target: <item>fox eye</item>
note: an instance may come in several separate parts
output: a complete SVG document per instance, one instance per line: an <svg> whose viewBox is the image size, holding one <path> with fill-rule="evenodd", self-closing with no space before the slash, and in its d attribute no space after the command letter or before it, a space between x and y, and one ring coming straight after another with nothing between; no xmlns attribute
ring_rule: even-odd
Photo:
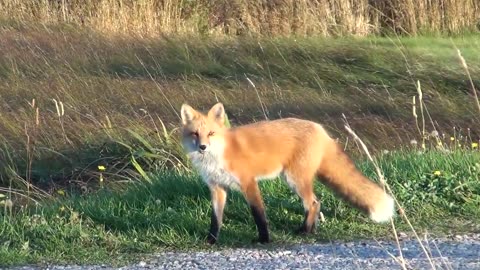
<svg viewBox="0 0 480 270"><path fill-rule="evenodd" d="M213 136L215 133L216 132L210 131L208 134L208 136Z"/></svg>
<svg viewBox="0 0 480 270"><path fill-rule="evenodd" d="M192 132L189 134L193 137L198 137L199 133L198 135L198 132Z"/></svg>

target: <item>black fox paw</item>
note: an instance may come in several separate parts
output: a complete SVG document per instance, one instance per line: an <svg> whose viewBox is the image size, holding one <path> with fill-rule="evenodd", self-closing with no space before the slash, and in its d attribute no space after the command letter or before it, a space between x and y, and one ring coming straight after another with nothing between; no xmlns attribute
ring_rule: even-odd
<svg viewBox="0 0 480 270"><path fill-rule="evenodd" d="M258 243L262 244L266 244L271 242L268 236L265 236L261 237L263 236L260 237L252 240L253 245L254 244Z"/></svg>
<svg viewBox="0 0 480 270"><path fill-rule="evenodd" d="M295 232L298 235L305 235L312 234L314 233L314 229L312 228L309 229L304 226L299 227Z"/></svg>
<svg viewBox="0 0 480 270"><path fill-rule="evenodd" d="M209 233L207 237L207 243L211 245L215 244L217 240L218 237L210 233Z"/></svg>

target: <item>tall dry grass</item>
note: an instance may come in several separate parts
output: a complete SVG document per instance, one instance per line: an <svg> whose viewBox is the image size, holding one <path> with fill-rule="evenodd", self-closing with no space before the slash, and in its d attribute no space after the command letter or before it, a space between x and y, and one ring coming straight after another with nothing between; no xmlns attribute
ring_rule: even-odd
<svg viewBox="0 0 480 270"><path fill-rule="evenodd" d="M0 0L0 17L21 21L33 21L43 23L52 23L65 22L88 26L103 32L114 33L123 33L156 36L165 33L215 33L220 34L295 35L351 35L360 36L391 31L415 35L422 32L449 33L457 33L463 31L476 31L480 25L480 2L476 0L299 0L255 1L251 0L233 1L217 0L211 1L201 0L80 0Z"/></svg>

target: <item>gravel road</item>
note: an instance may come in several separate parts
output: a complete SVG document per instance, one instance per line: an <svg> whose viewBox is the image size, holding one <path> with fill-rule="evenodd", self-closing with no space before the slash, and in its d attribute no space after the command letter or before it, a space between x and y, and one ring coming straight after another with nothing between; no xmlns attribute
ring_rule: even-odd
<svg viewBox="0 0 480 270"><path fill-rule="evenodd" d="M387 241L357 241L353 242L336 242L317 244L304 244L287 247L265 248L249 248L223 249L219 251L187 252L168 252L152 255L145 259L119 269L261 269L401 269L401 266L388 253L398 256L399 252L396 243ZM447 238L428 239L428 243L423 242L429 251L436 269L480 269L480 234ZM407 269L433 269L417 241L410 238L401 240L400 244L404 258L407 263ZM16 270L25 269L67 269L71 270L90 269L114 269L105 265L89 265L85 266L69 265L61 266L28 266L11 268Z"/></svg>

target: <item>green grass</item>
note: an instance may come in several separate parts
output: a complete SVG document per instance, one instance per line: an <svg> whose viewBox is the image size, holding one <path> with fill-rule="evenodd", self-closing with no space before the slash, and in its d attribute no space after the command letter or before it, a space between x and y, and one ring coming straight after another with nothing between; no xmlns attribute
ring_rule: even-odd
<svg viewBox="0 0 480 270"><path fill-rule="evenodd" d="M157 39L102 35L89 29L54 25L33 26L26 24L3 23L0 28L0 127L0 192L2 204L0 231L0 265L47 261L106 262L129 260L133 256L165 249L205 248L204 237L209 223L209 201L207 189L192 172L178 142L179 108L184 101L197 108L206 109L218 100L224 103L232 126L265 118L262 106L270 119L293 116L319 121L343 144L367 175L374 176L374 172L344 129L343 115L380 161L381 168L417 228L440 233L478 230L479 202L479 151L471 145L480 141L479 117L467 77L456 54L453 43L459 48L467 61L475 85L479 85L480 60L478 35L447 37L289 38L242 37L214 38L167 36ZM277 244L351 238L392 237L389 225L375 225L319 186L317 192L323 199L323 210L328 220L313 237L301 238L290 233L302 222L302 208L297 197L280 181L262 183L273 239ZM254 223L241 196L235 192L229 197L225 225L221 234L220 246L243 246L256 236ZM412 98L416 96L416 112L420 115L416 82L421 84L425 109L426 149L436 149L439 143L452 153L431 150L418 155L422 140L412 113ZM404 223L398 219L400 230L409 230ZM8 200L13 201L13 213L9 214ZM410 144L411 139L418 141L417 149ZM106 166L106 171L99 171L98 165Z"/></svg>
<svg viewBox="0 0 480 270"><path fill-rule="evenodd" d="M4 265L45 262L108 263L121 264L145 254L168 249L182 249L186 250L211 248L204 242L210 219L210 203L208 187L194 174L181 175L168 172L160 172L153 175L153 183L131 184L125 190L115 191L106 187L90 195L67 194L53 203L49 202L40 206L18 209L12 214L1 214L0 256ZM404 207L410 219L419 233L426 231L432 235L478 231L480 219L480 155L478 151L456 151L449 153L430 151L421 154L405 150L378 156L379 163L396 197ZM261 181L261 190L265 201L273 243L265 246L345 239L394 238L389 224L374 224L365 216L334 196L322 185L316 184L316 194L322 199L322 210L326 218L313 236L301 237L292 232L302 223L303 208L299 200L282 180ZM240 193L230 191L225 212L225 222L217 247L212 248L251 246L251 242L257 235L249 209ZM360 162L358 167L371 178L376 179L373 166L368 162ZM398 215L395 222L398 230L410 233L407 226ZM442 173L438 176L433 174L437 169Z"/></svg>

